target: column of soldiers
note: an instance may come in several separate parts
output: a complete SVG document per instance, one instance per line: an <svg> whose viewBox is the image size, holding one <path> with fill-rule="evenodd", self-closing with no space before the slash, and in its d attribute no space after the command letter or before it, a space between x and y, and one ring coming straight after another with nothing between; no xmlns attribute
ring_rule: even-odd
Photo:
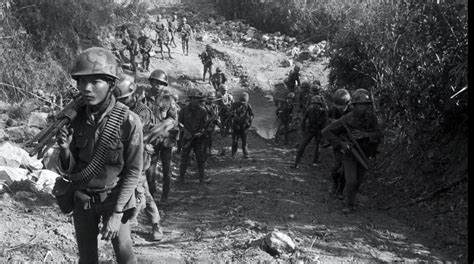
<svg viewBox="0 0 474 264"><path fill-rule="evenodd" d="M189 41L193 34L193 29L188 23L186 17L183 17L180 24L178 20L177 14L175 13L170 21L158 14L156 19L156 23L149 25L150 29L156 33L154 41L151 39L149 34L144 30L140 30L139 32L135 32L129 28L124 30L119 34L122 40L122 44L123 48L119 48L116 43L112 43L112 51L119 61L121 61L125 58L124 51L128 51L130 63L130 68L133 72L137 72L138 68L137 57L140 53L142 58L141 67L141 71L149 71L150 58L152 54L153 46L157 45L160 49L161 60L164 59L163 49L166 48L169 58L172 59L171 52L171 47L175 48L177 47L176 40L178 32L181 38L183 54L188 56Z"/></svg>
<svg viewBox="0 0 474 264"><path fill-rule="evenodd" d="M332 96L332 102L328 108L323 96L319 95L320 83L317 79L311 84L305 81L300 85L299 102L294 103L295 93L299 80L299 67L295 66L295 69L290 72L290 76L286 81L288 92L285 99L277 104L276 114L279 121L275 141L283 134L285 138L285 144L288 144L288 134L290 130L290 124L295 115L294 106L298 106L302 114L300 126L303 136L298 145L295 161L290 168L298 168L305 150L314 137L315 144L312 165L319 166L319 149L324 139L329 143L325 146L331 146L333 154L333 163L331 171L332 184L329 193L344 201L343 213L353 212L355 196L368 168L369 158L376 155L378 145L381 141L382 135L378 122L373 110L372 99L368 91L364 89L358 89L354 91L352 96L345 88L337 89Z"/></svg>

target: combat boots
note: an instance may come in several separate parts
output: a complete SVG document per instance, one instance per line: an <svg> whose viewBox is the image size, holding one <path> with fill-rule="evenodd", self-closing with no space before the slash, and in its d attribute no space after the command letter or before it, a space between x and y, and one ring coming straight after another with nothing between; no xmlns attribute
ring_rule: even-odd
<svg viewBox="0 0 474 264"><path fill-rule="evenodd" d="M158 223L154 223L152 227L152 233L153 241L161 241L163 237L163 233L161 228L159 224Z"/></svg>

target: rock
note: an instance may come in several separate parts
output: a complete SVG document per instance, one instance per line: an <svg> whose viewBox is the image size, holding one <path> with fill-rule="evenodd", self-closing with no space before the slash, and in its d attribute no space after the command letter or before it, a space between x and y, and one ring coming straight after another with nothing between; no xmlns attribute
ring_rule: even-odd
<svg viewBox="0 0 474 264"><path fill-rule="evenodd" d="M29 171L25 169L12 167L2 166L0 166L0 182L6 183L8 185L12 184L14 182L18 181L27 180Z"/></svg>
<svg viewBox="0 0 474 264"><path fill-rule="evenodd" d="M46 192L51 193L54 186L56 180L60 175L52 171L46 169L40 170L35 171L28 176L35 182L35 186L38 191L42 191Z"/></svg>
<svg viewBox="0 0 474 264"><path fill-rule="evenodd" d="M40 160L39 160L34 157L30 157L28 153L24 150L19 147L8 142L3 142L5 143L0 143L0 166L23 167L25 168L42 169L43 165Z"/></svg>
<svg viewBox="0 0 474 264"><path fill-rule="evenodd" d="M304 51L302 52L298 55L298 59L299 61L303 61L308 60L312 58L312 54L308 51Z"/></svg>
<svg viewBox="0 0 474 264"><path fill-rule="evenodd" d="M273 256L277 256L281 255L295 252L296 246L292 239L287 235L279 231L273 231L265 236L262 240L261 244L261 248L271 255Z"/></svg>
<svg viewBox="0 0 474 264"><path fill-rule="evenodd" d="M293 61L288 59L285 59L281 61L281 66L284 67L291 67L293 65Z"/></svg>
<svg viewBox="0 0 474 264"><path fill-rule="evenodd" d="M270 39L270 37L269 36L265 34L266 35L262 35L262 39L264 42L268 42Z"/></svg>
<svg viewBox="0 0 474 264"><path fill-rule="evenodd" d="M14 142L18 142L20 143L25 141L26 135L25 131L26 127L24 126L16 126L14 127L9 127L5 129L5 131L8 135L9 139L10 140Z"/></svg>
<svg viewBox="0 0 474 264"><path fill-rule="evenodd" d="M5 112L9 109L11 105L10 104L6 102L0 101L0 113L4 113Z"/></svg>
<svg viewBox="0 0 474 264"><path fill-rule="evenodd" d="M44 112L32 112L29 117L28 122L28 126L31 127L45 128L47 125L47 119L49 114Z"/></svg>

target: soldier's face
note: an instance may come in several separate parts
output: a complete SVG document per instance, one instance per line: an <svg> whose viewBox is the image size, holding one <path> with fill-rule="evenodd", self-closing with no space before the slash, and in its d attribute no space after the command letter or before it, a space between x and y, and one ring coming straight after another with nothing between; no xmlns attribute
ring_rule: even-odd
<svg viewBox="0 0 474 264"><path fill-rule="evenodd" d="M149 91L153 94L151 95L155 95L157 94L163 90L163 87L160 82L154 79L151 79L150 83L152 87L151 91Z"/></svg>
<svg viewBox="0 0 474 264"><path fill-rule="evenodd" d="M370 103L356 103L358 104L354 104L354 109L353 107L354 114L356 114L358 116L362 116L368 113L372 108L372 104Z"/></svg>
<svg viewBox="0 0 474 264"><path fill-rule="evenodd" d="M99 104L103 102L106 98L109 92L110 88L109 82L101 76L97 75L93 75L89 76L83 76L78 79L78 88L82 96L84 101L86 105L94 106Z"/></svg>

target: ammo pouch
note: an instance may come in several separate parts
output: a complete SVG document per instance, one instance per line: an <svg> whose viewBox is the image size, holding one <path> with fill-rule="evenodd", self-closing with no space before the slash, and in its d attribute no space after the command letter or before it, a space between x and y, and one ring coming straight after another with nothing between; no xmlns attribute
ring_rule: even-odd
<svg viewBox="0 0 474 264"><path fill-rule="evenodd" d="M74 205L74 195L75 189L72 182L68 180L63 177L60 177L56 178L55 184L53 188L52 193L55 197L60 209L63 213L68 214L73 211Z"/></svg>

